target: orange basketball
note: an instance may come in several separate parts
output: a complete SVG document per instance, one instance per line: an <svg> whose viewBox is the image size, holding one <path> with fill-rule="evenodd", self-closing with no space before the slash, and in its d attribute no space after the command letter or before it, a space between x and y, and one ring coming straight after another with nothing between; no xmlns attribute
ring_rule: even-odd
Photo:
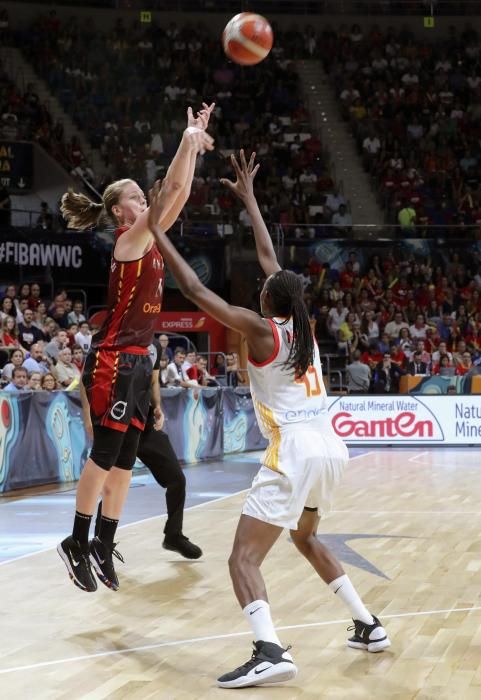
<svg viewBox="0 0 481 700"><path fill-rule="evenodd" d="M273 31L268 21L263 16L253 13L245 12L236 15L228 22L223 32L222 39L224 51L231 60L240 65L255 65L267 57L273 45Z"/></svg>

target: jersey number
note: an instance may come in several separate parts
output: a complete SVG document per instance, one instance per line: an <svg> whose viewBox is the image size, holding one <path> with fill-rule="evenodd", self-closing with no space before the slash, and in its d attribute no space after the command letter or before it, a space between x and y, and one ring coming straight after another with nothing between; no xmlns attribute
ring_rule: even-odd
<svg viewBox="0 0 481 700"><path fill-rule="evenodd" d="M318 376L317 371L313 366L309 366L305 374L301 377L296 379L295 382L301 384L301 383L305 385L307 398L308 397L318 396L321 392L321 389Z"/></svg>

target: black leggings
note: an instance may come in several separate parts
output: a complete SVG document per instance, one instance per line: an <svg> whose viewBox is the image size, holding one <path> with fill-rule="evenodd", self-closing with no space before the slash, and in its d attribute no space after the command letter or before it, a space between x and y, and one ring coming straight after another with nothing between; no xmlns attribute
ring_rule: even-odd
<svg viewBox="0 0 481 700"><path fill-rule="evenodd" d="M165 537L171 537L182 533L183 521L183 515L186 493L186 480L178 459L165 432L148 429L141 434L137 452L137 456L151 472L156 481L166 490L166 503L168 517L164 529ZM102 502L98 508L95 530L95 535L99 532Z"/></svg>
<svg viewBox="0 0 481 700"><path fill-rule="evenodd" d="M182 533L183 515L186 493L186 480L178 459L173 449L168 436L165 432L148 429L142 433L139 444L137 456L148 468L159 485L166 489L166 502L168 517L164 530L166 537Z"/></svg>

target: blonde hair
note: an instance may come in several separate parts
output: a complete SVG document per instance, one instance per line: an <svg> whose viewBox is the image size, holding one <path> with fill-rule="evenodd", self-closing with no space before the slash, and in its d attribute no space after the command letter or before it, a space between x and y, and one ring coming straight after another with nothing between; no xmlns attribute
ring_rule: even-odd
<svg viewBox="0 0 481 700"><path fill-rule="evenodd" d="M111 183L105 190L102 197L102 203L95 203L84 194L69 191L62 196L60 209L70 228L82 230L89 228L98 224L102 218L109 218L117 223L116 217L112 213L112 209L118 202L126 185L133 183L132 179L123 179Z"/></svg>

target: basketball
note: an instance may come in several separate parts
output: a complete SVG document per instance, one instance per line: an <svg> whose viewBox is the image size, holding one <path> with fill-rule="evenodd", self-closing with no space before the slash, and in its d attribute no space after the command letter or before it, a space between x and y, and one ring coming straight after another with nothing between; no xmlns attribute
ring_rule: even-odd
<svg viewBox="0 0 481 700"><path fill-rule="evenodd" d="M227 23L222 36L223 47L226 54L232 61L240 65L255 65L267 57L273 45L273 33L271 25L262 15L245 12L236 15Z"/></svg>

